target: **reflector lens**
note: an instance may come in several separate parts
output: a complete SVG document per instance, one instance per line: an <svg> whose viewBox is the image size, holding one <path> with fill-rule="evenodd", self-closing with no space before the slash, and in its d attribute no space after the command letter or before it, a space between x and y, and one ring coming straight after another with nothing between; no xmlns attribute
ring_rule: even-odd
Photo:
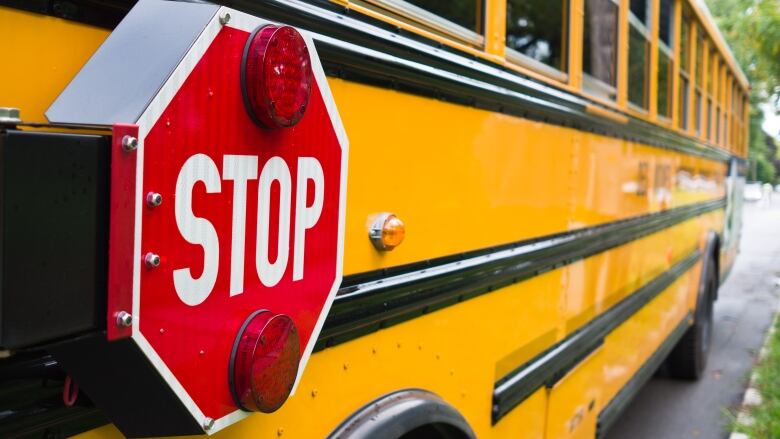
<svg viewBox="0 0 780 439"><path fill-rule="evenodd" d="M403 221L395 215L390 213L377 214L369 228L369 238L377 250L384 251L390 251L402 243L405 237L405 225Z"/></svg>
<svg viewBox="0 0 780 439"><path fill-rule="evenodd" d="M382 228L382 242L387 249L393 249L403 242L405 235L405 225L399 218L394 215L391 215L386 219Z"/></svg>
<svg viewBox="0 0 780 439"><path fill-rule="evenodd" d="M230 385L236 404L243 410L271 413L279 409L289 396L297 375L300 356L300 341L297 329L290 317L263 310L252 314L244 324L235 342L230 367Z"/></svg>
<svg viewBox="0 0 780 439"><path fill-rule="evenodd" d="M309 52L303 37L293 27L268 25L254 31L250 36L244 51L242 74L242 87L246 107L250 115L255 121L269 128L291 127L300 121L303 116L309 101L313 81Z"/></svg>

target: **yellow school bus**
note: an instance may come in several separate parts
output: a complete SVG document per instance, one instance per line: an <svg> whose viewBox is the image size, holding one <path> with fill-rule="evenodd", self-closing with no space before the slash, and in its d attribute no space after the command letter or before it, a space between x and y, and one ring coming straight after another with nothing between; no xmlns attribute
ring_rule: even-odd
<svg viewBox="0 0 780 439"><path fill-rule="evenodd" d="M602 438L640 388L664 361L673 376L693 380L703 376L711 343L713 302L739 251L742 186L746 171L749 84L701 0L238 0L215 2L243 14L294 27L312 38L349 143L343 247L343 279L294 394L274 413L257 413L217 431L202 430L216 437L347 438ZM117 425L153 423L143 406L122 404L133 385L78 391L78 379L58 357L63 343L89 336L105 337L106 255L111 132L106 126L70 125L47 121L46 112L129 14L159 0L131 0L25 2L0 0L3 59L0 75L0 154L2 158L2 286L0 292L0 437L116 438L130 433ZM169 17L173 31L183 18Z"/></svg>

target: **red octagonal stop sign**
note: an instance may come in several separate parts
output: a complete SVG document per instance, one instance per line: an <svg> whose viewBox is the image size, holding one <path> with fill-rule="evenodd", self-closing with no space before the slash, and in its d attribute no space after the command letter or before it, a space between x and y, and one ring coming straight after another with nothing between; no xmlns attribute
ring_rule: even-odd
<svg viewBox="0 0 780 439"><path fill-rule="evenodd" d="M288 316L292 325L278 324L252 342L274 344L278 337L298 336L300 344L292 365L278 366L260 378L273 380L281 368L290 367L297 383L341 280L347 149L347 140L311 38L303 34L310 55L314 79L304 115L294 127L269 129L256 124L247 112L242 94L242 54L252 31L268 22L223 8L213 18L140 117L137 124L138 149L116 150L112 165L112 194L109 320L109 338L115 339L130 336L201 426L211 433L247 415L239 408L231 386L234 343L242 328L266 324L269 317ZM122 310L132 314L132 323L126 328L112 324ZM132 125L115 130L115 143L135 134ZM259 323L246 320L259 314L266 317ZM232 17L225 25L226 12Z"/></svg>

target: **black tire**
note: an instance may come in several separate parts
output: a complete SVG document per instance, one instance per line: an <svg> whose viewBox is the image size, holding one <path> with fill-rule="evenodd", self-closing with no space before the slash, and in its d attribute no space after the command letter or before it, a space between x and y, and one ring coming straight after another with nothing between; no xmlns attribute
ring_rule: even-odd
<svg viewBox="0 0 780 439"><path fill-rule="evenodd" d="M705 277L704 290L700 294L694 316L694 323L686 332L669 355L667 362L669 374L674 378L689 380L698 380L704 375L711 346L712 337L714 301L718 286L718 278L716 272L714 259L710 259L705 266Z"/></svg>

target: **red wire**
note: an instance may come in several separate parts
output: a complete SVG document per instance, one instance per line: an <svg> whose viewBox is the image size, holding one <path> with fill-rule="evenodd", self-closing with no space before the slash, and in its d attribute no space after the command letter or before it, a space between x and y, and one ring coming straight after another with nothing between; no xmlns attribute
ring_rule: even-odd
<svg viewBox="0 0 780 439"><path fill-rule="evenodd" d="M66 407L71 407L75 404L79 394L79 389L78 384L73 381L69 375L65 378L63 390L63 401Z"/></svg>

